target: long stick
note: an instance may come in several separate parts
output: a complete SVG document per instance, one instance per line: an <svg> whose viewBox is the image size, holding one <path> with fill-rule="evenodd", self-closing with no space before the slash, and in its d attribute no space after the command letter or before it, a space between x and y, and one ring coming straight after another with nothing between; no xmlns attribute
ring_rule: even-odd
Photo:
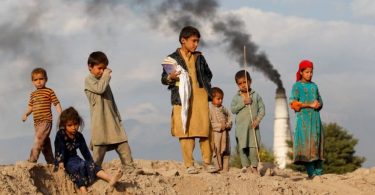
<svg viewBox="0 0 375 195"><path fill-rule="evenodd" d="M244 70L246 85L247 92L249 99L250 97L250 95L248 85L247 74L246 76L247 71L246 69L247 65L246 54L246 47L244 44ZM255 127L254 129L251 125L251 129L252 129L254 133L254 137L256 146L258 161L260 164L260 157L257 137L256 136ZM253 117L252 113L251 106L249 106L249 110L250 114L251 123L253 126Z"/></svg>

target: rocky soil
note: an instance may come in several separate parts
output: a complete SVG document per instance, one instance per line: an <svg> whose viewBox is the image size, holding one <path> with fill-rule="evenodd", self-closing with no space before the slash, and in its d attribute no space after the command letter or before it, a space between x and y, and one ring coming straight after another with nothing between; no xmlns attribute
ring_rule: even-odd
<svg viewBox="0 0 375 195"><path fill-rule="evenodd" d="M124 174L117 185L113 188L109 187L105 181L99 179L93 185L89 187L90 194L178 194L186 195L199 194L220 194L229 195L234 194L238 195L247 194L296 194L341 195L345 194L356 195L366 195L375 194L375 168L367 169L362 168L350 173L342 175L328 174L310 179L306 179L306 174L287 170L270 169L262 168L263 177L249 172L243 174L238 168L231 168L228 173L221 173L211 174L206 172L202 166L196 165L201 173L193 175L186 174L185 170L181 162L174 161L148 160L136 160L137 171L128 172ZM53 172L53 167L42 164L35 164L22 161L12 165L0 165L0 194L79 194L78 190L63 171ZM103 169L110 173L113 173L122 166L118 160L114 160L103 165Z"/></svg>

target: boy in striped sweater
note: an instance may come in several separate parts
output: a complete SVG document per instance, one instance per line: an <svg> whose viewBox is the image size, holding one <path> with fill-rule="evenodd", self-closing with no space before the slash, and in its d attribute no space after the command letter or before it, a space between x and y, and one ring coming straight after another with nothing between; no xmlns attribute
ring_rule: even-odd
<svg viewBox="0 0 375 195"><path fill-rule="evenodd" d="M57 112L60 114L62 110L61 106L53 90L45 86L48 79L46 71L42 68L35 68L31 74L32 83L37 88L31 94L27 109L21 120L26 121L28 116L33 113L34 124L35 132L34 143L28 161L31 162L36 163L39 157L41 151L45 157L47 164L53 164L54 160L52 151L51 142L49 137L52 127L52 118L51 103L55 106Z"/></svg>

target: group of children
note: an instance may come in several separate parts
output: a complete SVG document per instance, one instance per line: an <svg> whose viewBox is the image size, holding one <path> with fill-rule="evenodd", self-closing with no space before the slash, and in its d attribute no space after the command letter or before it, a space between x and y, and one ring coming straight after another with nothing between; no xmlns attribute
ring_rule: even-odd
<svg viewBox="0 0 375 195"><path fill-rule="evenodd" d="M48 164L55 164L55 170L65 170L73 181L83 194L87 194L87 186L91 184L96 178L100 178L106 181L112 186L121 178L124 170L134 169L133 159L125 130L121 123L121 118L114 99L109 83L111 76L111 70L107 67L109 62L107 56L101 51L90 53L87 64L90 73L85 80L85 93L89 101L91 120L91 136L90 147L93 152L93 157L91 154L84 138L80 132L83 127L83 120L74 108L70 107L62 111L59 101L52 89L45 86L48 79L46 71L42 68L37 68L32 71L31 76L32 82L36 89L31 94L26 113L22 116L24 122L30 114L33 113L35 132L35 137L33 146L28 161L33 163L37 162L40 152L43 153ZM113 176L106 173L101 167L106 151L114 150L118 153L124 169L119 169ZM52 118L51 103L55 106L57 111L60 115L58 121L58 131L55 138L55 156L53 156L51 144L49 136L52 128ZM81 159L77 154L77 149L79 149L84 159Z"/></svg>
<svg viewBox="0 0 375 195"><path fill-rule="evenodd" d="M222 105L224 94L221 88L211 86L212 73L202 53L196 50L198 46L200 38L200 34L198 30L191 26L186 26L180 31L179 41L181 45L175 52L169 55L166 61L171 62L177 67L181 67L188 74L190 85L184 85L185 79L180 81L181 71L178 70L169 72L164 68L161 78L162 84L167 85L171 93L172 114L171 123L171 131L172 135L178 138L181 146L183 160L189 174L194 174L199 172L194 165L193 152L195 144L195 139L199 138L203 164L206 169L210 173L229 170L229 161L230 151L229 132L232 127L231 113L236 114L236 140L238 144L242 167L242 171L245 172L249 169L253 172L257 173L258 160L258 148L260 141L259 124L265 114L265 109L263 101L259 94L254 91L251 87L251 81L250 74L244 70L239 71L235 76L235 81L239 89L233 98L231 106L231 112ZM182 99L186 99L186 91L190 92L188 104L189 109L187 116L183 116L184 105ZM188 89L181 90L181 85L191 87ZM187 118L186 123L182 123L182 118ZM211 164L213 158L215 167ZM209 101L213 102L209 106Z"/></svg>
<svg viewBox="0 0 375 195"><path fill-rule="evenodd" d="M175 71L171 71L164 68L161 77L162 84L167 85L171 93L172 112L171 117L171 134L179 139L184 163L189 174L199 173L194 165L193 152L195 144L195 139L199 139L203 163L208 172L228 171L230 151L229 132L232 126L231 113L235 114L235 136L242 167L241 171L259 174L258 170L260 137L259 125L265 114L265 107L261 96L251 88L252 80L249 73L245 70L238 71L235 76L235 81L239 89L232 99L230 113L222 104L224 93L220 88L211 86L212 73L202 53L196 50L199 44L200 36L199 30L191 26L186 26L180 31L179 40L181 47L167 57L163 62L168 62L177 67ZM300 64L297 73L297 80L293 87L290 99L292 109L296 112L297 122L293 144L293 159L295 163L305 165L309 178L322 174L323 154L323 132L319 113L323 103L316 84L312 82L313 62L304 59ZM214 158L214 166L210 165ZM187 73L189 79L185 78Z"/></svg>
<svg viewBox="0 0 375 195"><path fill-rule="evenodd" d="M180 71L175 71L168 73L163 69L161 81L171 92L172 113L171 118L171 134L179 139L184 163L189 174L199 173L194 165L193 152L195 145L195 139L199 138L203 164L206 169L210 173L229 170L230 150L229 132L232 127L231 113L235 114L235 136L238 147L243 172L258 173L259 152L260 138L259 125L265 114L265 107L261 96L251 88L252 79L247 71L243 70L236 72L235 79L238 89L232 100L230 111L222 105L224 96L223 90L217 87L211 87L212 73L204 57L201 52L196 51L200 38L199 30L191 26L185 26L180 33L179 40L181 47L168 56L180 67ZM56 169L64 169L83 194L87 192L87 187L98 177L108 181L110 185L114 185L122 175L122 170L118 170L114 176L107 174L101 167L106 152L112 150L117 152L124 167L134 168L133 160L124 127L121 124L121 117L113 96L109 83L111 76L111 70L107 67L109 62L107 56L102 52L98 51L90 54L87 63L90 74L85 79L85 92L90 106L91 126L91 135L90 148L93 153L92 157L84 137L80 132L83 127L83 120L72 106L63 111L54 91L46 86L48 78L45 70L41 68L34 69L31 74L31 78L36 90L31 94L27 110L22 118L23 122L33 112L35 132L34 142L29 158L29 162L36 162L42 151L48 164L55 164ZM312 62L306 60L301 63L297 75L297 81L293 88L291 99L291 108L296 111L298 123L296 127L294 145L294 162L305 164L309 176L320 175L322 171L323 149L322 151L323 136L319 114L322 105L322 101L316 85L311 81L312 75ZM53 156L51 144L49 136L52 128L52 120L51 103L59 114L58 129L55 140L55 156ZM181 74L182 68L188 79L182 79ZM77 155L77 148L81 153L84 160ZM180 90L183 85L186 93ZM183 108L181 98L185 102ZM189 82L187 86L183 82Z"/></svg>

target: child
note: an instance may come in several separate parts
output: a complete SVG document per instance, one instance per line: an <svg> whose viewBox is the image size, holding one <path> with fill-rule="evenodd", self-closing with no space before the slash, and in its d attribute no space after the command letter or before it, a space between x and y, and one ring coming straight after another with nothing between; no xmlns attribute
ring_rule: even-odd
<svg viewBox="0 0 375 195"><path fill-rule="evenodd" d="M241 70L236 73L235 78L236 83L239 89L238 93L234 95L231 105L231 110L233 114L236 114L236 118L235 121L236 125L235 134L242 166L241 172L246 172L248 167L251 165L251 172L258 173L257 167L259 162L258 155L259 150L260 138L259 125L262 119L265 115L265 107L262 99L260 95L254 91L251 87L251 83L252 81L249 73L245 70ZM256 137L253 135L256 134Z"/></svg>
<svg viewBox="0 0 375 195"><path fill-rule="evenodd" d="M51 131L52 125L52 118L51 103L55 106L57 112L60 114L62 110L58 99L52 89L46 87L46 83L48 79L46 71L42 68L35 68L31 74L31 78L32 82L36 89L31 94L26 113L22 117L23 122L26 121L28 116L33 113L34 124L35 132L34 143L28 161L34 163L36 163L39 157L41 150L46 159L47 164L52 164L54 159L53 156L50 138L49 137Z"/></svg>
<svg viewBox="0 0 375 195"><path fill-rule="evenodd" d="M232 127L231 115L227 108L225 108L222 104L223 99L224 95L223 91L217 87L213 87L211 91L212 97L212 102L210 108L210 117L212 128L213 146L213 150L214 162L217 170L221 170L227 172L229 171L230 149L229 131Z"/></svg>
<svg viewBox="0 0 375 195"><path fill-rule="evenodd" d="M102 51L97 51L90 54L88 58L88 68L90 73L85 80L85 92L89 102L91 118L91 141L90 146L92 146L94 163L101 165L103 161L106 152L115 149L119 156L124 167L132 168L133 162L127 136L124 128L121 123L122 119L118 110L109 84L112 70L107 67L109 62L107 57Z"/></svg>
<svg viewBox="0 0 375 195"><path fill-rule="evenodd" d="M290 98L291 103L291 107L296 113L296 125L294 135L294 146L293 159L295 164L303 164L307 171L308 177L311 178L316 175L321 175L323 168L323 132L319 111L322 109L323 103L317 85L312 81L313 71L313 63L308 60L302 60L299 65L299 69L296 74L296 82L293 86Z"/></svg>
<svg viewBox="0 0 375 195"><path fill-rule="evenodd" d="M168 74L164 68L163 71L161 80L162 84L167 85L171 93L172 114L171 119L171 134L179 139L181 147L184 164L186 166L188 174L194 174L198 173L197 169L194 167L193 152L195 144L195 139L199 138L202 157L202 160L208 172L216 172L215 166L211 165L211 151L209 133L210 122L209 119L209 106L208 102L210 94L212 74L208 65L202 53L196 50L199 44L200 36L199 30L191 26L186 26L180 31L179 41L181 45L176 51L168 56L169 61L173 61L174 65L179 66L183 69L182 73L186 73L189 79L182 79L185 81L184 86L190 86L189 91L189 96L184 96L184 102L179 92L181 71L175 71ZM182 101L188 108L185 116L186 123L182 122L183 117L181 113L184 110L181 105Z"/></svg>
<svg viewBox="0 0 375 195"><path fill-rule="evenodd" d="M116 175L112 176L103 171L100 166L96 165L93 161L92 157L87 146L84 138L80 130L84 123L82 119L77 112L73 107L69 107L68 109L64 110L61 114L59 118L58 131L56 135L55 142L55 167L61 169L65 169L74 183L80 190L81 194L87 194L87 186L93 183L97 177L106 180L112 187L121 177L123 172L118 171ZM77 154L77 149L79 149L81 153L85 160L81 159Z"/></svg>

